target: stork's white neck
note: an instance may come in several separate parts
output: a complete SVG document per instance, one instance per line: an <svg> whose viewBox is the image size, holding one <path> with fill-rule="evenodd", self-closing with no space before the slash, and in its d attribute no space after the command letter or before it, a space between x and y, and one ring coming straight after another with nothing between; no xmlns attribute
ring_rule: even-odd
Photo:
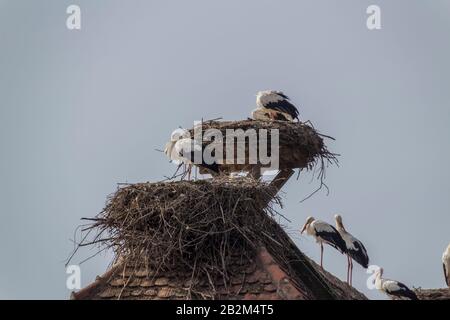
<svg viewBox="0 0 450 320"><path fill-rule="evenodd" d="M308 235L315 236L316 234L315 230L313 226L314 221L310 222L312 223L309 223L306 229Z"/></svg>
<svg viewBox="0 0 450 320"><path fill-rule="evenodd" d="M377 270L375 281L375 285L376 289L381 290L382 288L382 280L381 275L382 277L382 272L378 271Z"/></svg>
<svg viewBox="0 0 450 320"><path fill-rule="evenodd" d="M450 263L450 244L444 252L442 258L442 260L444 264L446 263Z"/></svg>
<svg viewBox="0 0 450 320"><path fill-rule="evenodd" d="M342 232L347 233L347 232L343 224L342 223L342 222L337 221L336 223L336 227L339 232Z"/></svg>

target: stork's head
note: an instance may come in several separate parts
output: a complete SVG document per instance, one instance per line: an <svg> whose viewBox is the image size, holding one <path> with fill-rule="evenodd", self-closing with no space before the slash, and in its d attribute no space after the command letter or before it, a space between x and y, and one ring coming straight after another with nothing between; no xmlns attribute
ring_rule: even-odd
<svg viewBox="0 0 450 320"><path fill-rule="evenodd" d="M315 220L315 218L310 216L311 217L308 217L302 229L301 230L301 234L305 231L308 226Z"/></svg>
<svg viewBox="0 0 450 320"><path fill-rule="evenodd" d="M344 228L341 215L337 214L335 214L334 219L335 217L336 225L337 227L343 229L344 229Z"/></svg>
<svg viewBox="0 0 450 320"><path fill-rule="evenodd" d="M267 95L268 91L261 91L257 92L256 96L256 100L258 101L261 100L262 97L266 95Z"/></svg>
<svg viewBox="0 0 450 320"><path fill-rule="evenodd" d="M189 138L190 136L190 134L188 130L180 128L178 128L174 130L171 135L171 142L175 142L181 139L185 138Z"/></svg>

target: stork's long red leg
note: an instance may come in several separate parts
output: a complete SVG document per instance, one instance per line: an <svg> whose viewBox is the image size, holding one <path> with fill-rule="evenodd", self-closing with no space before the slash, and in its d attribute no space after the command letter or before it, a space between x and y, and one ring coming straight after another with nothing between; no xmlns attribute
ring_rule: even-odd
<svg viewBox="0 0 450 320"><path fill-rule="evenodd" d="M186 169L187 171L186 167L187 168L185 163L183 163L181 164L183 169L183 173L181 177L181 180L184 180L186 176Z"/></svg>
<svg viewBox="0 0 450 320"><path fill-rule="evenodd" d="M352 286L353 268L353 263L351 257L350 259L350 285Z"/></svg>
<svg viewBox="0 0 450 320"><path fill-rule="evenodd" d="M321 242L320 246L321 244L321 263L320 263L322 270L323 268L323 245Z"/></svg>
<svg viewBox="0 0 450 320"><path fill-rule="evenodd" d="M349 281L349 285L352 285L353 283L353 262L352 258L349 257L350 265L350 272Z"/></svg>
<svg viewBox="0 0 450 320"><path fill-rule="evenodd" d="M348 264L348 255L347 258L347 280L346 278L348 284L348 271L349 273Z"/></svg>
<svg viewBox="0 0 450 320"><path fill-rule="evenodd" d="M351 257L347 258L349 259L349 285L351 285L352 281L352 259Z"/></svg>
<svg viewBox="0 0 450 320"><path fill-rule="evenodd" d="M347 282L349 285L350 279L349 281L350 273L350 258L347 254Z"/></svg>

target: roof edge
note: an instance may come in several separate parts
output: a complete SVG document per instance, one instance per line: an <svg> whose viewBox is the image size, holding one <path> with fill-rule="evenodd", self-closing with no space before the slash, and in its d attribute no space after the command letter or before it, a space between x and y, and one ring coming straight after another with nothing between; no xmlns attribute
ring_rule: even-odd
<svg viewBox="0 0 450 320"><path fill-rule="evenodd" d="M77 291L72 291L70 296L70 300L82 300L86 298L91 295L94 291L102 285L106 283L118 270L122 264L120 263L119 263L113 266L112 266L110 270L106 271L103 275L99 276L97 276L94 282L81 289Z"/></svg>

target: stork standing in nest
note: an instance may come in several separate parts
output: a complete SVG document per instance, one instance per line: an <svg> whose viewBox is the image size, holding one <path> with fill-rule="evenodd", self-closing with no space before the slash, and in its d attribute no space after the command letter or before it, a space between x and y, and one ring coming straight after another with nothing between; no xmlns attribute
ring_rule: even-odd
<svg viewBox="0 0 450 320"><path fill-rule="evenodd" d="M345 242L348 261L347 276L347 284L352 285L353 264L352 260L354 260L366 269L368 268L369 262L369 258L366 250L362 242L360 241L347 231L344 226L340 215L336 214L335 217L336 224L336 228L341 236Z"/></svg>
<svg viewBox="0 0 450 320"><path fill-rule="evenodd" d="M321 254L320 265L323 270L323 242L333 247L342 253L346 253L346 245L339 232L331 225L323 221L317 220L313 217L308 217L305 224L301 230L301 235L306 230L307 234L313 236L320 245L321 249Z"/></svg>
<svg viewBox="0 0 450 320"><path fill-rule="evenodd" d="M446 283L449 288L450 286L450 243L447 248L443 254L442 258L444 273Z"/></svg>
<svg viewBox="0 0 450 320"><path fill-rule="evenodd" d="M188 130L180 128L176 128L172 133L170 139L170 141L166 143L164 150L164 152L171 162L173 162L178 165L182 164L186 162L186 159L184 159L180 156L175 147L178 141L179 141L186 138L190 138L190 134Z"/></svg>
<svg viewBox="0 0 450 320"><path fill-rule="evenodd" d="M208 170L213 174L218 174L219 172L218 166L215 162L211 164L206 163L203 158L203 148L198 142L191 138L188 130L179 128L175 130L171 135L171 139L165 146L164 152L168 157L171 161L180 166L184 164L187 168L188 177L189 181L191 173L193 164L195 164ZM197 159L201 159L201 163L193 163Z"/></svg>
<svg viewBox="0 0 450 320"><path fill-rule="evenodd" d="M297 108L291 103L289 97L280 91L268 90L258 92L256 98L257 109L253 110L252 115L253 120L261 120L265 121L270 120L293 121L296 119L299 120L299 112Z"/></svg>

